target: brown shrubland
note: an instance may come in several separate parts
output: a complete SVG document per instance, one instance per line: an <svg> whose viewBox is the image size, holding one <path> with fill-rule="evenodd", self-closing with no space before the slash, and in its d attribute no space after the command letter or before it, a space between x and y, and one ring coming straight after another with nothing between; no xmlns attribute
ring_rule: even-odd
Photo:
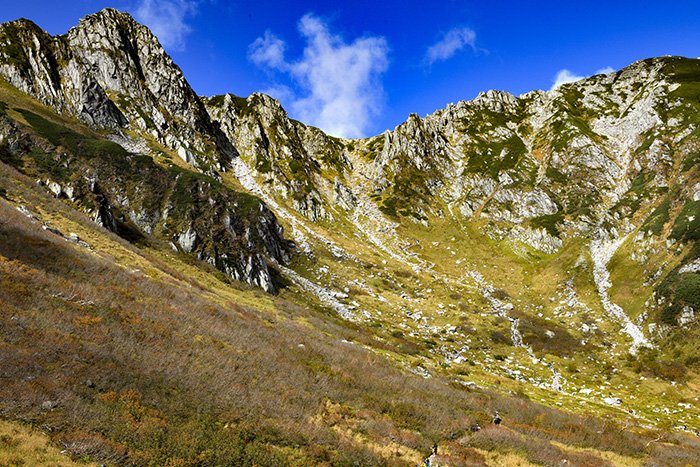
<svg viewBox="0 0 700 467"><path fill-rule="evenodd" d="M149 263L158 273L135 271L117 264L115 257L85 250L43 229L4 200L0 204L0 415L39 426L72 455L117 464L156 465L413 465L437 443L449 449L445 457L451 465L483 465L484 459L478 450L514 453L536 464L555 465L566 459L570 465L607 465L594 453L568 451L552 443L604 450L646 460L653 465L700 465L697 442L686 437L668 435L661 444L657 434L622 430L612 422L568 414L519 398L454 385L438 376L426 379L401 370L367 346L396 352L417 345L397 335L397 346L377 342L369 331L311 307L277 298L271 300L273 310L241 305L179 272L176 267L102 230L101 235ZM53 199L38 198L49 209L86 227L88 219ZM504 427L488 426L494 408L504 414ZM485 429L472 434L468 428L478 421Z"/></svg>

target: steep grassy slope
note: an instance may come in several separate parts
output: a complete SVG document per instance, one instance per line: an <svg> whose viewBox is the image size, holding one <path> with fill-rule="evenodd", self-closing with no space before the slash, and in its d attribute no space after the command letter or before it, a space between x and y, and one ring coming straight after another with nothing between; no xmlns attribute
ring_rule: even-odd
<svg viewBox="0 0 700 467"><path fill-rule="evenodd" d="M35 184L35 164L43 160L31 149L20 161L9 160L32 178L3 163L0 167L0 250L2 313L0 410L3 416L37 425L74 458L118 464L198 465L245 464L270 465L414 465L424 457L432 444L438 442L442 459L452 465L478 465L526 460L536 463L556 463L563 459L578 465L603 465L611 460L626 464L659 458L693 463L697 454L689 437L644 430L621 431L614 422L565 414L518 397L506 396L453 381L449 372L429 378L401 369L406 355L422 363L434 344L388 329L356 325L338 318L304 290L288 283L277 298L232 282L209 265L154 241L140 240L136 245L99 226L79 211L81 204L55 195L48 186ZM5 115L21 123L22 109L36 105L15 95L4 107ZM60 126L65 134L85 130L35 107L32 113ZM498 408L506 419L505 427L489 428L490 415ZM31 449L17 446L12 457L32 463ZM24 132L31 144L42 140L27 120ZM136 170L144 161L126 158L125 172ZM415 280L413 273L396 271L401 280ZM473 435L468 428L477 422L486 428ZM62 152L54 149L48 160ZM108 144L94 134L95 141Z"/></svg>
<svg viewBox="0 0 700 467"><path fill-rule="evenodd" d="M256 94L245 100L228 95L204 100L209 110L241 152L244 163L234 166L244 186L267 200L300 245L307 245L308 257L296 257L292 266L337 299L334 308L354 320L381 330L387 339L403 340L405 353L391 356L420 374L443 374L488 385L510 384L548 403L565 404L587 412L604 410L599 404L619 406L639 417L639 423L670 424L682 429L696 429L700 421L695 390L697 378L697 229L698 165L697 85L700 61L678 57L643 60L615 73L596 76L548 93L538 91L518 97L491 90L472 101L455 104L422 119L414 115L392 132L364 140L338 141L305 135L310 129L290 120L277 102ZM285 164L302 160L305 191L316 201L313 211L298 202L297 173L287 172Z"/></svg>
<svg viewBox="0 0 700 467"><path fill-rule="evenodd" d="M74 456L112 463L137 463L219 465L223 463L270 465L346 464L415 465L434 441L455 465L473 465L506 455L550 464L564 458L581 465L604 465L602 449L631 460L643 456L692 461L694 455L688 440L669 433L661 435L669 443L648 443L658 437L655 432L635 433L622 431L610 422L567 415L521 399L505 398L490 392L454 386L442 378L425 379L396 369L377 353L392 346L376 342L371 334L321 312L258 292L236 289L216 278L206 266L183 263L185 257L146 248L139 249L95 225L81 213L50 197L30 180L3 164L0 168L0 185L6 198L0 201L0 261L3 304L0 409L5 417L19 418L41 427ZM499 408L506 418L505 427L470 435L468 429L475 421L487 426L491 411ZM76 233L83 243L71 242L57 233Z"/></svg>

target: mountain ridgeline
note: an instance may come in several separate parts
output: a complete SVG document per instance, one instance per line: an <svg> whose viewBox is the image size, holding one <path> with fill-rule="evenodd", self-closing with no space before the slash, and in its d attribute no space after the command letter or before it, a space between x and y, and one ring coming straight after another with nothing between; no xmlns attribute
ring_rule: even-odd
<svg viewBox="0 0 700 467"><path fill-rule="evenodd" d="M264 95L198 97L150 31L125 14L110 9L88 16L63 36L52 37L26 19L4 24L0 29L0 73L9 84L63 115L75 117L96 131L112 134L127 150L106 143L95 152L109 156L93 158L82 147L91 143L57 131L45 119L32 115L27 119L43 141L27 141L21 149L14 141L22 138L22 129L6 128L2 139L18 153L43 144L65 150L62 173L45 173L63 186L73 176L72 194L96 212L96 220L115 231L117 220L131 223L141 236L155 234L184 251L193 252L235 277L274 290L262 257L243 253L253 249L284 264L289 247L265 205L221 187L219 175L239 160L270 198L279 199L312 222L345 217L370 226L408 222L428 223L433 216L486 221L488 236L518 242L536 251L550 254L559 250L567 238L584 237L606 240L634 232L640 245L657 236L687 243L697 240L699 188L695 171L698 161L698 61L676 57L643 60L619 72L595 76L550 92L537 91L518 97L492 90L471 101L453 104L423 119L415 115L391 132L359 141L340 140L289 118L278 102ZM157 150L158 145L172 151L203 176L173 169L165 171L139 156ZM682 307L665 311L665 321L671 323ZM231 238L246 237L246 246L225 238L227 229ZM685 263L694 264L697 252L693 248ZM247 220L256 228L241 229ZM135 169L120 171L119 163Z"/></svg>
<svg viewBox="0 0 700 467"><path fill-rule="evenodd" d="M512 391L533 390L609 408L629 403L625 413L640 417L636 424L687 426L700 420L700 413L689 395L700 365L700 178L700 60L677 57L649 58L612 73L597 75L547 91L535 91L519 96L492 90L422 117L413 114L391 132L356 140L337 138L290 118L277 100L263 94L199 97L150 31L126 14L110 9L86 17L64 35L51 36L27 19L0 24L0 159L103 227L139 247L179 255L228 277L303 304L328 309L359 326L383 330L381 341L399 346L392 359L420 377L447 375L465 387L469 374L485 386L500 386L504 377L513 383ZM647 376L674 390L638 398L633 388ZM675 404L689 409L683 417L666 408Z"/></svg>
<svg viewBox="0 0 700 467"><path fill-rule="evenodd" d="M143 133L150 143L125 149L96 135L64 128L28 110L21 112L37 136L28 138L27 131L6 119L3 140L17 157L37 150L57 160L38 169L37 175L61 186L59 195L70 193L69 197L95 214L95 220L110 230L134 236L154 235L171 243L175 247L212 264L233 278L251 283L271 292L275 290L264 258L285 262L289 248L274 217L264 205L248 195L223 188L214 171L238 155L229 141L211 120L201 101L151 33L128 16L111 9L84 19L65 36L52 38L31 22L22 20L2 25L0 35L3 46L2 74L13 87L31 95L60 114L74 116L95 130L113 130L118 141L127 141L129 131ZM159 144L171 150L199 172L181 170L175 165L159 166L145 155Z"/></svg>

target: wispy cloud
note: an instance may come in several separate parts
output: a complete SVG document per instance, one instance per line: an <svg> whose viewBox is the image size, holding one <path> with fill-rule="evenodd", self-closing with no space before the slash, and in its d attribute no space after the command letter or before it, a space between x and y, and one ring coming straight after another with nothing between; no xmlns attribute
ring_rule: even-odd
<svg viewBox="0 0 700 467"><path fill-rule="evenodd" d="M596 71L595 74L607 74L617 71L608 65L607 67L605 67Z"/></svg>
<svg viewBox="0 0 700 467"><path fill-rule="evenodd" d="M182 51L185 47L185 38L191 32L191 28L186 21L188 17L196 13L199 0L139 0L135 8L134 15L137 20L149 27L159 40L164 47L172 51Z"/></svg>
<svg viewBox="0 0 700 467"><path fill-rule="evenodd" d="M587 76L578 75L574 73L567 69L561 69L556 75L553 81L553 86L552 84L551 90L555 89L562 85L580 80Z"/></svg>
<svg viewBox="0 0 700 467"><path fill-rule="evenodd" d="M579 75L567 69L563 69L558 71L553 80L553 84L550 90L553 90L564 84L573 82L578 81L592 75ZM597 70L594 74L606 74L616 71L610 66Z"/></svg>
<svg viewBox="0 0 700 467"><path fill-rule="evenodd" d="M426 52L425 61L429 66L438 61L443 61L452 57L467 46L471 47L474 50L476 50L476 33L471 29L467 27L458 27L450 30L446 33L434 44L429 47Z"/></svg>
<svg viewBox="0 0 700 467"><path fill-rule="evenodd" d="M384 37L364 37L347 44L341 36L332 33L326 23L312 14L307 14L299 20L298 29L306 42L301 59L290 61L285 58L285 43L269 31L252 43L249 49L249 59L257 65L282 72L290 77L297 92L293 92L290 88L276 85L276 89L289 96L288 101L295 116L305 122L318 127L333 135L344 137L360 137L365 135L372 117L380 110L383 94L380 76L388 67L388 46ZM283 96L272 96L281 98L284 102Z"/></svg>
<svg viewBox="0 0 700 467"><path fill-rule="evenodd" d="M262 67L265 66L272 68L283 68L286 66L284 56L286 45L282 40L277 37L268 30L264 34L264 36L257 38L249 47L249 59L255 64Z"/></svg>

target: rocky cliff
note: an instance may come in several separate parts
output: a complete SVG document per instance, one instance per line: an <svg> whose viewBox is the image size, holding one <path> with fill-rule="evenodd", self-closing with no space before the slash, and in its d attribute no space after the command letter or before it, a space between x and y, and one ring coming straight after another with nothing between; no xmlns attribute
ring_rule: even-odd
<svg viewBox="0 0 700 467"><path fill-rule="evenodd" d="M256 199L223 187L215 173L238 154L229 141L212 121L202 103L152 33L125 14L109 9L85 18L64 36L52 37L26 19L0 25L0 73L9 84L66 117L75 117L99 133L82 128L65 128L65 121L47 118L26 108L15 108L30 129L3 114L1 141L9 158L25 168L25 157L39 155L56 163L33 165L30 171L49 186L58 186L54 194L68 198L94 213L96 222L129 238L154 235L165 240L178 250L192 254L220 269L233 278L245 281L271 292L275 290L265 258L284 264L288 258L289 245L271 212ZM174 164L158 165L147 155L160 146L159 153L170 150L198 171L215 177L199 176ZM107 137L122 144L126 149L111 141Z"/></svg>
<svg viewBox="0 0 700 467"><path fill-rule="evenodd" d="M211 163L218 167L222 162L235 156L235 151L210 119L204 107L184 77L181 71L161 47L156 37L145 27L137 23L128 15L112 9L106 9L96 14L88 16L63 36L51 37L28 20L20 20L2 25L0 29L0 41L4 57L1 74L15 87L31 95L61 113L74 115L90 126L121 131L129 129L148 135L174 151L184 160L200 168L208 168Z"/></svg>
<svg viewBox="0 0 700 467"><path fill-rule="evenodd" d="M618 72L599 75L548 92L536 91L517 97L498 91L483 92L475 100L459 102L424 118L413 115L391 132L364 140L337 140L289 119L276 101L258 94L245 99L230 95L211 98L205 102L210 113L240 152L251 171L271 195L290 200L289 206L312 221L346 216L361 230L363 221L374 234L367 237L379 248L392 248L380 238L405 222L428 225L437 217L479 223L492 239L511 242L549 255L560 251L569 239L588 238L592 244L589 254L594 262L608 262L595 242L613 243L635 232L635 248L645 249L650 241L696 241L696 227L681 227L696 220L699 194L697 181L698 115L696 82L700 66L696 60L673 57L640 61ZM689 264L696 258L692 247L682 263ZM662 226L659 222L659 209L663 210Z"/></svg>

